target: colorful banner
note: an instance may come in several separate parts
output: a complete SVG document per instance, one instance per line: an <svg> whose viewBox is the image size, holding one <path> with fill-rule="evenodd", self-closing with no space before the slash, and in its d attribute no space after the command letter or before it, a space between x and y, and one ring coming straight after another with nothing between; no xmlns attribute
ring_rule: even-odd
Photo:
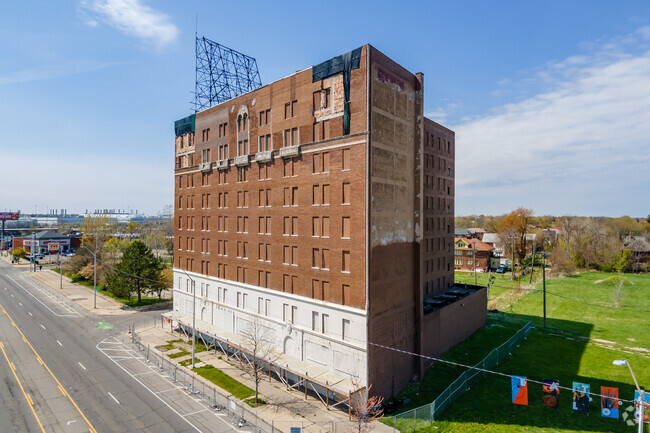
<svg viewBox="0 0 650 433"><path fill-rule="evenodd" d="M649 412L650 408L650 393L644 391L644 422L650 424L650 416ZM637 389L634 395L635 407L634 418L636 422L638 422L639 416L639 397L640 395Z"/></svg>
<svg viewBox="0 0 650 433"><path fill-rule="evenodd" d="M609 387L605 387L601 386L601 416L606 417L618 419L619 415L619 407L618 392L618 388Z"/></svg>
<svg viewBox="0 0 650 433"><path fill-rule="evenodd" d="M544 405L550 408L559 409L559 381L551 380L543 380L543 401Z"/></svg>
<svg viewBox="0 0 650 433"><path fill-rule="evenodd" d="M573 410L576 411L588 414L589 413L590 391L590 386L591 385L577 382L573 382L572 390L573 390L572 396L573 402Z"/></svg>
<svg viewBox="0 0 650 433"><path fill-rule="evenodd" d="M512 376L511 379L512 399L512 403L520 405L528 405L528 392L527 381L526 377Z"/></svg>

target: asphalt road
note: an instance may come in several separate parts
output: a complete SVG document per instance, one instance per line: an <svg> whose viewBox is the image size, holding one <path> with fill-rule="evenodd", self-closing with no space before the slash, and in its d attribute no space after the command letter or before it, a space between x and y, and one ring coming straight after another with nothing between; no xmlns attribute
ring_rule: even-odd
<svg viewBox="0 0 650 433"><path fill-rule="evenodd" d="M232 426L205 409L200 409L202 419L193 420L182 410L197 404L192 398L181 393L170 403L160 397L149 384L154 378L137 378L115 359L106 354L120 345L115 329L134 319L133 315L105 318L96 316L34 283L25 273L0 261L0 370L4 383L0 388L0 431L25 432L229 432L239 431ZM96 324L102 320L118 326L112 329L102 329ZM147 313L140 313L137 320L146 319ZM140 362L134 358L130 362Z"/></svg>

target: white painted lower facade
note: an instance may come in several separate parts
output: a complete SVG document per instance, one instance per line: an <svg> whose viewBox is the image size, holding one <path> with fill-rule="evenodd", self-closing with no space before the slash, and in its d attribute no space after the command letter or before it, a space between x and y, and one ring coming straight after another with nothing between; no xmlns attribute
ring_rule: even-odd
<svg viewBox="0 0 650 433"><path fill-rule="evenodd" d="M269 331L267 336L275 342L277 351L297 360L331 372L345 379L354 379L361 386L367 386L367 316L364 310L321 301L301 296L228 280L224 280L174 268L173 310L191 316L193 311L192 281L196 291L196 312L197 328L200 321L223 330L227 333L239 335L255 320Z"/></svg>

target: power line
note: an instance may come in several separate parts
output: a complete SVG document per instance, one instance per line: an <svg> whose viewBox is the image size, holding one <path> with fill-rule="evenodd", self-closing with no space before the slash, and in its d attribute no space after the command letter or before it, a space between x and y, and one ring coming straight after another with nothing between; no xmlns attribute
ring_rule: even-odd
<svg viewBox="0 0 650 433"><path fill-rule="evenodd" d="M482 372L510 378L515 377L522 377L518 375L512 375L478 367L463 364L438 358L415 353L387 346L381 345L376 343L368 342L368 344L385 349L409 355L444 363L468 369L470 369ZM526 378L526 382L536 383L542 385L545 383L532 379ZM590 393L590 395L601 397L611 398L611 396L594 393ZM618 398L618 402L624 402L633 403L636 401ZM562 386L558 387L572 392L574 389Z"/></svg>

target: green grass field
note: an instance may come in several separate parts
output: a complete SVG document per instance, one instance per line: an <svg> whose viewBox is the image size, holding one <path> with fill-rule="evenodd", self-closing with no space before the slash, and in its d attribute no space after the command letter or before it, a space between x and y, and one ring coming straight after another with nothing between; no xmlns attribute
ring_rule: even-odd
<svg viewBox="0 0 650 433"><path fill-rule="evenodd" d="M467 364L474 363L512 335L527 320L532 320L536 327L521 346L494 369L504 373L525 376L532 380L557 379L562 386L571 387L573 381L590 383L592 393L600 393L600 386L618 387L621 399L633 399L634 384L627 368L612 365L613 360L623 358L629 360L642 387L650 389L650 350L650 300L650 275L623 275L626 279L619 291L611 279L615 274L585 272L573 277L547 280L547 329L542 328L542 294L534 290L524 290L512 297L513 287L510 276L496 275L490 294L491 303L497 298L505 307L503 312L489 314L488 326L445 354L443 358ZM600 417L600 398L593 397L589 416L571 410L571 392L563 389L560 394L560 410L543 407L541 385L529 382L529 406L516 406L511 403L509 378L489 374L445 410L439 419L426 426L416 425L421 433L444 432L630 432L635 430L621 419L615 420ZM411 401L399 408L400 413L431 401L462 372L461 368L438 363L425 376L420 385L403 391L399 397L408 397ZM474 274L458 272L456 282L473 284ZM411 430L413 424L403 421L396 426L403 431ZM479 284L487 284L487 274L479 274ZM629 404L624 403L621 408L621 418ZM529 288L542 288L540 283Z"/></svg>

